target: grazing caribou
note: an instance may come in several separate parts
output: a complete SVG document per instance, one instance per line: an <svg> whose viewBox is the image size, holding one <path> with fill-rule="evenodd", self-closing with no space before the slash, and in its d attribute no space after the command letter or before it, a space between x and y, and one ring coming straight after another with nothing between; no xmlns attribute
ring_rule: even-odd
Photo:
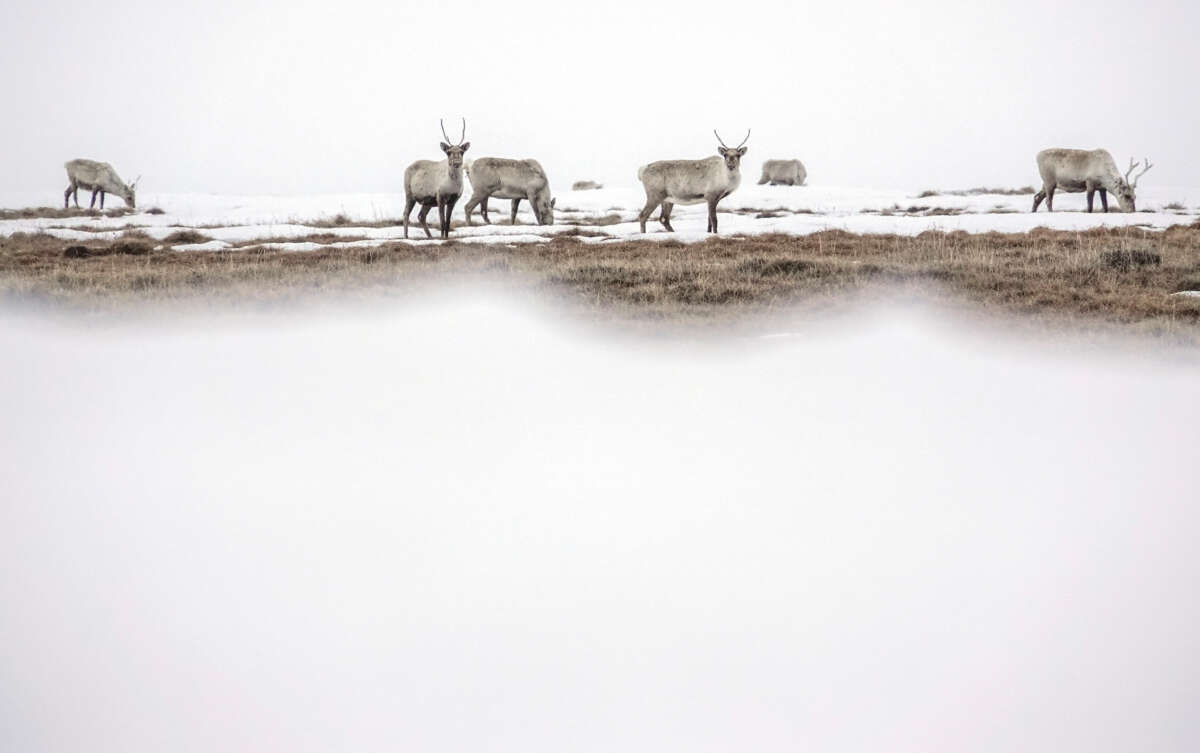
<svg viewBox="0 0 1200 753"><path fill-rule="evenodd" d="M778 185L800 186L804 185L807 174L804 165L798 160L768 160L763 163L761 177L757 185L769 184L773 186Z"/></svg>
<svg viewBox="0 0 1200 753"><path fill-rule="evenodd" d="M404 185L406 202L404 216L404 238L408 237L411 211L417 202L422 205L418 218L427 236L432 237L426 222L426 218L430 209L437 206L439 213L441 239L448 239L452 212L463 190L462 171L464 153L469 149L470 143L465 141L465 117L459 142L452 145L444 129L444 122L440 121L442 132L446 140L439 145L448 158L441 161L418 160L409 165L404 174Z"/></svg>
<svg viewBox="0 0 1200 753"><path fill-rule="evenodd" d="M534 159L516 160L486 157L471 161L465 169L472 188L472 196L464 208L467 224L472 224L471 216L476 206L480 206L482 217L486 223L491 224L488 215L488 198L512 199L511 209L512 224L516 224L516 220L519 204L522 199L528 200L539 225L553 225L555 200L551 196L549 182L541 165Z"/></svg>
<svg viewBox="0 0 1200 753"><path fill-rule="evenodd" d="M64 164L68 175L69 184L64 194L64 209L68 208L73 193L76 207L79 208L78 191L80 187L92 192L90 208L95 208L97 196L100 200L100 209L104 208L105 193L112 193L121 197L129 208L136 208L135 194L137 183L141 176L131 184L125 184L110 164L86 159L74 159Z"/></svg>
<svg viewBox="0 0 1200 753"><path fill-rule="evenodd" d="M699 160L670 160L653 162L638 169L638 178L643 184L646 194L646 203L639 216L641 232L646 233L646 223L655 208L661 204L660 221L668 232L673 232L669 216L675 204L689 204L708 203L708 232L717 233L717 203L738 188L741 179L740 161L747 151L745 145L750 135L750 130L738 147L728 148L714 129L714 134L720 144L719 155Z"/></svg>
<svg viewBox="0 0 1200 753"><path fill-rule="evenodd" d="M1087 150L1053 148L1038 152L1037 165L1043 181L1043 188L1035 194L1032 211L1036 213L1042 201L1046 200L1047 210L1053 212L1053 200L1056 189L1070 193L1087 192L1087 212L1093 212L1094 194L1099 191L1104 213L1109 211L1107 193L1113 192L1123 212L1135 212L1135 191L1138 179L1153 166L1147 158L1140 173L1129 183L1129 177L1138 164L1131 159L1128 171L1122 176L1109 152L1103 149Z"/></svg>

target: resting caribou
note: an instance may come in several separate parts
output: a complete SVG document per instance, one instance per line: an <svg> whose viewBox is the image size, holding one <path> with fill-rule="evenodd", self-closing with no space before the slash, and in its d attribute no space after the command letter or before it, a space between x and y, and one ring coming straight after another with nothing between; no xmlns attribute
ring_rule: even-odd
<svg viewBox="0 0 1200 753"><path fill-rule="evenodd" d="M1043 188L1035 194L1032 211L1036 213L1042 201L1046 201L1047 209L1052 212L1055 191L1060 189L1069 193L1087 192L1087 212L1093 212L1094 194L1099 190L1103 211L1108 212L1107 192L1113 192L1122 211L1135 212L1135 191L1138 181L1153 165L1146 158L1142 171L1129 182L1129 176L1139 164L1131 158L1129 169L1121 175L1110 153L1105 149L1086 150L1054 148L1041 151L1037 156L1037 165L1043 181Z"/></svg>
<svg viewBox="0 0 1200 753"><path fill-rule="evenodd" d="M763 163L761 176L758 185L769 184L773 186L778 185L800 186L804 184L807 175L805 167L800 160L793 159L791 160L768 160Z"/></svg>
<svg viewBox="0 0 1200 753"><path fill-rule="evenodd" d="M699 160L670 160L653 162L638 169L638 178L643 184L646 194L646 203L638 218L642 233L646 232L646 223L654 208L661 205L660 221L669 233L674 231L669 218L674 204L689 204L708 203L708 232L718 233L717 203L738 188L741 179L740 161L747 151L745 145L750 135L750 130L738 147L728 148L714 129L714 134L720 144L719 155Z"/></svg>

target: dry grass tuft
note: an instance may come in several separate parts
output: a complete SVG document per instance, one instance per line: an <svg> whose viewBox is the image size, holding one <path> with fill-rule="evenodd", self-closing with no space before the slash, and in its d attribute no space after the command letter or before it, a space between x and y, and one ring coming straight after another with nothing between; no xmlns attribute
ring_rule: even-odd
<svg viewBox="0 0 1200 753"><path fill-rule="evenodd" d="M167 244L187 244L204 243L212 240L212 238L196 231L186 229L171 233L164 238L163 242Z"/></svg>
<svg viewBox="0 0 1200 753"><path fill-rule="evenodd" d="M1036 193L1036 189L1032 185L1018 188L995 188L979 187L967 189L942 191L936 190L924 190L915 198L929 198L937 196L963 196L996 195L1014 196L1023 195L1032 195Z"/></svg>
<svg viewBox="0 0 1200 753"><path fill-rule="evenodd" d="M1125 272L1138 268L1149 266L1159 266L1162 262L1161 254L1151 251L1136 249L1121 249L1100 253L1100 263L1105 267Z"/></svg>

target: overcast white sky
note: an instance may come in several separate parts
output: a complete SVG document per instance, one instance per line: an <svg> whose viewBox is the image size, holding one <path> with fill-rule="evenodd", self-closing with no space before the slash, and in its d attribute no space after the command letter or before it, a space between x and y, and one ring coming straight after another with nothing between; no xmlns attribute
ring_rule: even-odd
<svg viewBox="0 0 1200 753"><path fill-rule="evenodd" d="M438 118L468 117L471 156L536 156L559 187L582 177L633 184L637 166L649 160L712 154L712 127L737 140L751 126L749 170L768 157L799 157L808 164L812 183L909 188L1034 183L1036 150L1049 146L1107 147L1123 165L1130 156L1150 155L1158 167L1146 180L1165 185L1194 185L1200 162L1194 147L1200 116L1194 90L1200 71L1194 32L1200 25L1198 4L1170 1L999 0L995 2L855 0L831 3L757 1L714 6L674 0L580 4L533 0L521 3L305 2L131 2L104 4L71 1L8 4L0 30L0 70L4 71L6 107L0 130L4 153L0 190L30 190L65 185L61 163L80 155L112 162L128 180L142 173L146 189L233 192L400 191L403 167L414 159L439 157Z"/></svg>

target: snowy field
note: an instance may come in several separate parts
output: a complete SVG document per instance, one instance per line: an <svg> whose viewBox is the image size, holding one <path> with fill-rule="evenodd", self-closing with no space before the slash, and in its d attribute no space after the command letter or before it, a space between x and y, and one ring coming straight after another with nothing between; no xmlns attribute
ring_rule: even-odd
<svg viewBox="0 0 1200 753"><path fill-rule="evenodd" d="M1200 559L1196 547L1200 407L1193 368L1144 353L1079 353L942 327L918 310L880 310L846 325L706 346L602 340L551 323L554 314L461 290L459 295L349 316L96 327L0 315L0 348L14 368L0 369L0 590L6 750L50 753L408 751L431 753L802 750L854 753L1192 752L1200 749Z"/></svg>
<svg viewBox="0 0 1200 753"><path fill-rule="evenodd" d="M920 190L880 190L821 186L789 187L745 185L721 203L720 228L723 235L776 233L805 234L831 229L862 233L915 235L928 230L980 232L1025 232L1038 227L1073 230L1104 226L1140 226L1156 230L1200 219L1200 188L1145 187L1139 194L1139 213L1086 214L1083 194L1058 194L1055 213L1030 213L1032 195L941 195L919 198ZM148 189L139 196L140 208L160 207L165 214L138 214L111 218L28 219L0 221L0 237L19 232L46 232L67 240L112 239L132 226L159 240L182 229L197 229L210 241L172 246L179 250L218 250L270 238L277 249L303 251L338 245L373 246L402 238L403 194L348 194L292 196L246 196L156 193ZM639 185L557 193L557 225L538 227L525 201L516 226L508 225L509 201L491 200L491 226L484 226L477 211L473 217L478 226L453 229L454 240L487 243L542 242L557 233L586 230L585 242L599 242L640 236L636 217L645 200ZM677 206L672 220L678 232L668 234L652 218L648 238L692 242L705 239L706 208ZM61 192L0 194L0 208L61 207ZM316 243L299 240L315 234L331 234L348 240ZM414 224L409 239L428 244L422 231ZM455 220L463 220L463 200L456 207ZM124 206L119 199L112 197L109 208ZM429 222L436 237L436 209ZM334 222L336 227L308 225Z"/></svg>

